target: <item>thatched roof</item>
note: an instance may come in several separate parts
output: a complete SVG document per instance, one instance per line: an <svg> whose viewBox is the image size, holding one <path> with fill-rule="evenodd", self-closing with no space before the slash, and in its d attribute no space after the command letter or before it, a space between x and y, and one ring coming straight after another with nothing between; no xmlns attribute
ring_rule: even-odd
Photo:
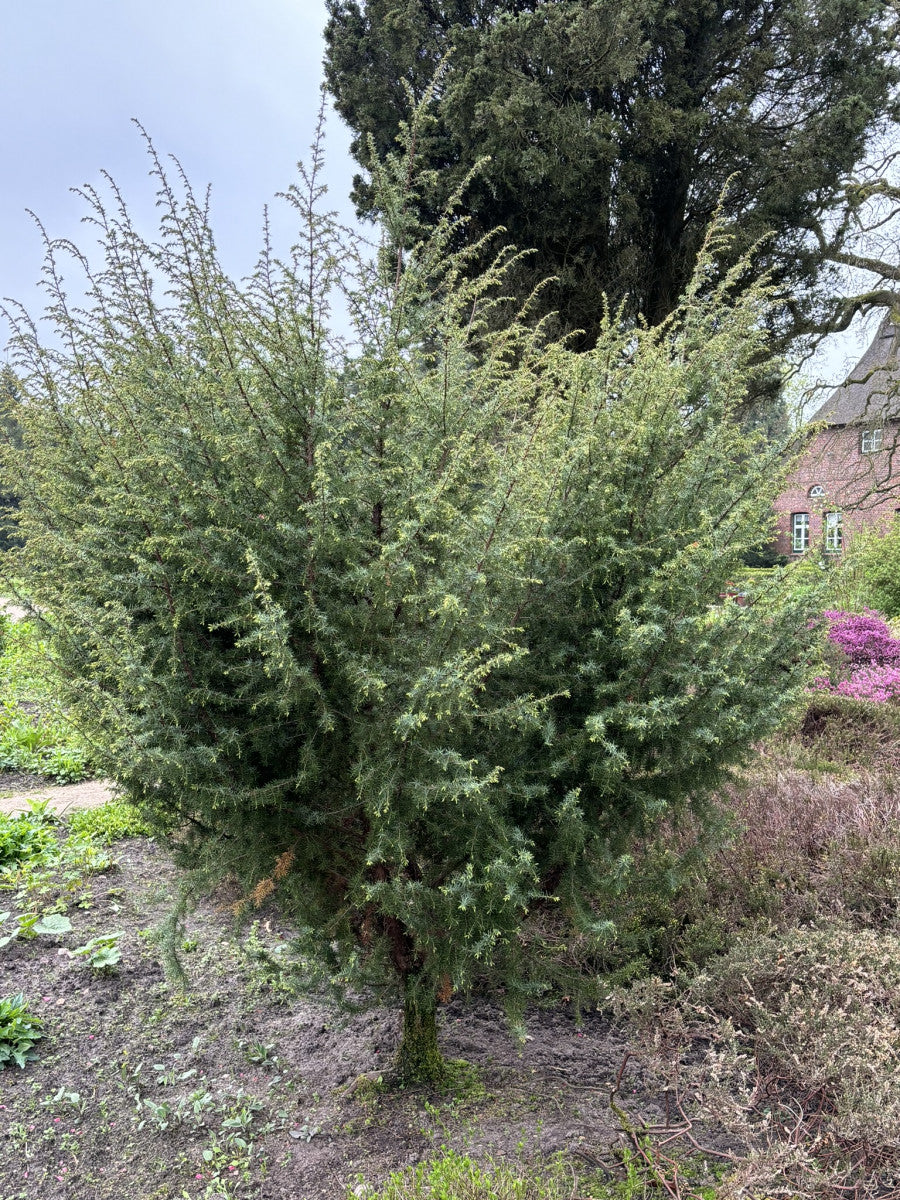
<svg viewBox="0 0 900 1200"><path fill-rule="evenodd" d="M845 382L835 390L813 416L811 421L824 421L829 425L842 425L871 422L900 417L900 328L886 316L872 342Z"/></svg>

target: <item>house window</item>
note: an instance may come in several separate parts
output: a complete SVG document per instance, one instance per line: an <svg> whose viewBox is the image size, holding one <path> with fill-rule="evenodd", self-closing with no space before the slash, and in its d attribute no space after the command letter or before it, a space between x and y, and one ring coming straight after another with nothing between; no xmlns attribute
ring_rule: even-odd
<svg viewBox="0 0 900 1200"><path fill-rule="evenodd" d="M808 496L811 499L822 499L825 495L825 488L821 485L814 485L809 489Z"/></svg>
<svg viewBox="0 0 900 1200"><path fill-rule="evenodd" d="M881 450L883 442L883 429L879 426L863 429L861 432L860 447L861 453L873 453Z"/></svg>
<svg viewBox="0 0 900 1200"><path fill-rule="evenodd" d="M841 553L842 548L842 514L838 512L828 512L824 516L825 552L833 554Z"/></svg>
<svg viewBox="0 0 900 1200"><path fill-rule="evenodd" d="M791 524L792 548L793 553L802 553L808 550L810 534L810 513L793 513Z"/></svg>

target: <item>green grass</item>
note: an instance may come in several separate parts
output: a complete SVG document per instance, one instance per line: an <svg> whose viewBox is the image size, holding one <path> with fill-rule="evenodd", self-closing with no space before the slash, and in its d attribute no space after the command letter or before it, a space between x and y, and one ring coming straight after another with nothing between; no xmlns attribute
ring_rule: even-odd
<svg viewBox="0 0 900 1200"><path fill-rule="evenodd" d="M622 1179L611 1180L588 1177L574 1181L571 1167L561 1160L541 1169L513 1163L490 1161L482 1165L469 1156L444 1147L441 1154L416 1165L392 1173L379 1189L370 1188L361 1177L348 1191L347 1200L363 1197L367 1200L572 1200L573 1195L585 1200L638 1200L667 1194L662 1181L665 1175L648 1148L644 1156L625 1151L622 1161ZM714 1183L698 1185L690 1190L691 1200L714 1200L718 1189Z"/></svg>
<svg viewBox="0 0 900 1200"><path fill-rule="evenodd" d="M561 1186L561 1181L550 1176L541 1177L531 1172L502 1163L483 1168L469 1157L446 1149L442 1155L392 1174L378 1191L369 1191L361 1181L356 1190L349 1193L350 1197L362 1194L369 1200L477 1200L561 1200L571 1191Z"/></svg>

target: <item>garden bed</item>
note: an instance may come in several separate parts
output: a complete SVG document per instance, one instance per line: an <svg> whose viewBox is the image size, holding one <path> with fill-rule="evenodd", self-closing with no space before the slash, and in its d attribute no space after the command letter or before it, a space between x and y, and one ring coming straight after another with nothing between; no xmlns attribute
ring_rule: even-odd
<svg viewBox="0 0 900 1200"><path fill-rule="evenodd" d="M620 1171L622 1131L609 1100L624 1063L619 1102L635 1119L664 1120L664 1094L628 1055L628 1042L607 1018L588 1013L580 1023L568 1006L529 1012L524 1047L511 1039L501 1010L485 1000L453 1001L442 1009L441 1042L446 1055L466 1062L447 1092L387 1090L379 1082L387 1072L397 1042L398 1014L381 1008L342 1014L329 1004L293 995L259 958L286 933L271 916L237 936L224 898L207 902L193 915L179 949L188 977L183 989L165 979L154 931L168 910L176 880L165 852L151 840L137 837L115 846L116 865L63 887L72 932L13 943L0 953L0 994L22 991L45 1024L36 1062L0 1073L0 1192L4 1200L59 1200L73 1198L252 1196L259 1199L341 1197L360 1172L371 1182L429 1155L446 1139L477 1154L544 1164L561 1151L585 1174ZM121 930L121 962L113 972L98 972L64 952L97 935Z"/></svg>
<svg viewBox="0 0 900 1200"><path fill-rule="evenodd" d="M179 880L164 847L145 835L136 814L118 801L53 822L51 814L7 822L0 849L0 939L28 912L68 920L70 930L17 937L0 950L0 998L22 993L44 1026L31 1063L0 1071L0 1200L209 1200L213 1197L314 1200L364 1194L371 1200L564 1200L623 1200L666 1195L686 1200L773 1196L888 1196L900 1186L900 1071L890 1035L900 1022L900 820L892 773L798 769L777 745L761 754L747 778L724 799L740 833L666 900L657 880L667 852L651 845L615 915L625 940L611 948L607 983L595 959L582 963L597 1000L579 1019L564 996L527 1012L525 1044L512 1040L502 1010L488 997L454 998L440 1009L442 1050L455 1063L446 1090L387 1087L399 1030L398 1011L372 1006L343 1011L302 989L303 980L284 966L290 930L273 910L259 909L250 924L237 929L232 913L236 895L222 891L203 900L174 945L187 974L183 984L165 975L162 924L172 909ZM471 1184L466 1162L513 1164L504 1188ZM104 935L122 957L104 968L70 952ZM436 1189L407 1175L380 1191L390 1174L431 1160L443 1165ZM457 1169L470 1182L443 1187ZM563 947L577 963L577 944Z"/></svg>

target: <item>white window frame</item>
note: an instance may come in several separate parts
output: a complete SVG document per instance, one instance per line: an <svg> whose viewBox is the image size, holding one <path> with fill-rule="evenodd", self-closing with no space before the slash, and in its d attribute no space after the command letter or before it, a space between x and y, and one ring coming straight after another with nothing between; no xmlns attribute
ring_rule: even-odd
<svg viewBox="0 0 900 1200"><path fill-rule="evenodd" d="M823 499L825 496L825 490L823 486L818 484L813 486L809 489L808 498L813 499Z"/></svg>
<svg viewBox="0 0 900 1200"><path fill-rule="evenodd" d="M838 554L842 552L843 546L843 530L842 513L838 511L823 513L824 545L825 554Z"/></svg>
<svg viewBox="0 0 900 1200"><path fill-rule="evenodd" d="M791 541L793 553L804 553L809 549L810 539L810 514L806 512L799 512L791 514Z"/></svg>
<svg viewBox="0 0 900 1200"><path fill-rule="evenodd" d="M883 430L881 426L874 426L862 430L860 442L860 452L864 454L873 453L880 451L883 445Z"/></svg>

